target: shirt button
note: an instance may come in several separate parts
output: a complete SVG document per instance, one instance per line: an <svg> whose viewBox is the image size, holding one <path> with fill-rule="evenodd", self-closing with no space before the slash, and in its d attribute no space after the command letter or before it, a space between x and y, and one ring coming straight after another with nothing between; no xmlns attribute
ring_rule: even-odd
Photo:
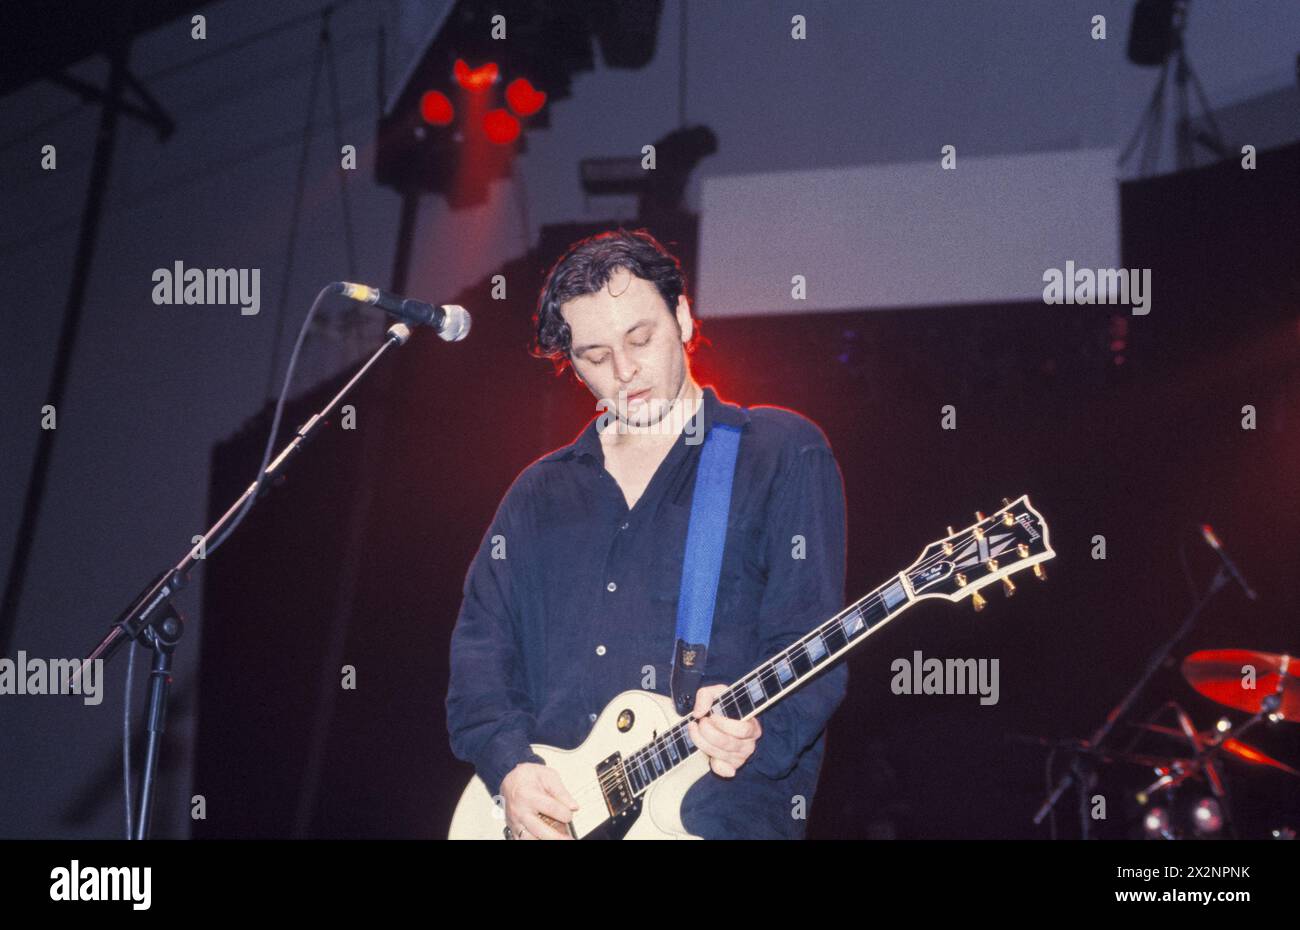
<svg viewBox="0 0 1300 930"><path fill-rule="evenodd" d="M620 527L620 530L625 530L628 528L629 524L628 522L623 522Z"/></svg>
<svg viewBox="0 0 1300 930"><path fill-rule="evenodd" d="M590 722L594 723L597 719L597 714L591 712L588 716Z"/></svg>
<svg viewBox="0 0 1300 930"><path fill-rule="evenodd" d="M612 581L607 584L607 591L612 593L617 590L617 586L615 582Z"/></svg>
<svg viewBox="0 0 1300 930"><path fill-rule="evenodd" d="M606 652L606 648L602 643L596 647L596 655L603 656Z"/></svg>

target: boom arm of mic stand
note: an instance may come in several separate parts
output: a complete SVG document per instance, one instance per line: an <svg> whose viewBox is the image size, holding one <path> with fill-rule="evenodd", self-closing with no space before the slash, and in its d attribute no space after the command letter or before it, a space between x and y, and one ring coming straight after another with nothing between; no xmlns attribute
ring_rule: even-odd
<svg viewBox="0 0 1300 930"><path fill-rule="evenodd" d="M194 552L204 546L227 526L258 488L255 481L204 534L200 543L196 544L177 565L157 577L118 618L110 631L74 674L74 681L79 680L87 665L96 659L109 659L119 648L124 637L137 638L144 627L148 625L155 611L188 583L188 575L198 559ZM386 341L325 406L298 429L297 434L265 469L259 498L271 487L271 481L282 473L291 459L319 429L331 412L390 347L404 344L409 337L409 330L402 324L395 324L389 329Z"/></svg>
<svg viewBox="0 0 1300 930"><path fill-rule="evenodd" d="M189 574L199 557L195 554L234 521L251 497L259 497L271 487L271 480L277 477L311 437L317 433L335 407L369 371L383 354L394 346L404 345L410 336L410 329L399 322L388 329L385 341L329 402L299 428L295 436L269 465L257 481L253 482L177 565L157 576L117 619L108 633L75 671L72 680L78 683L92 661L110 659L125 639L137 639L152 647L144 631L157 623L165 623L174 615L170 599L187 584ZM149 822L150 793L146 790L142 797L140 828L136 838L144 838ZM161 733L161 710L156 688L151 692L149 716ZM155 747L151 746L149 760L156 760ZM146 786L150 780L151 772L146 771ZM178 629L169 635L179 638ZM174 638L167 651L175 647Z"/></svg>

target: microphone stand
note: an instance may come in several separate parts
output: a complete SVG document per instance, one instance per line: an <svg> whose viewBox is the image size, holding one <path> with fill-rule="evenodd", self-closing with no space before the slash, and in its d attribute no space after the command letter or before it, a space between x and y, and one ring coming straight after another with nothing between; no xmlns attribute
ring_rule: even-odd
<svg viewBox="0 0 1300 930"><path fill-rule="evenodd" d="M164 731L171 680L172 656L182 637L184 622L171 599L186 586L195 563L206 556L206 545L231 523L250 498L263 496L271 487L271 482L283 472L288 463L317 432L340 402L390 348L405 344L412 334L406 324L398 323L388 328L385 341L331 400L299 428L295 436L266 468L260 486L256 480L208 530L179 563L156 577L119 616L108 633L80 665L71 680L78 683L91 662L110 659L126 640L133 640L154 652L146 714L148 736L145 767L140 791L139 812L134 839L147 839L150 831L156 772L161 735Z"/></svg>
<svg viewBox="0 0 1300 930"><path fill-rule="evenodd" d="M1117 723L1128 711L1175 646L1190 633L1202 611L1212 597L1228 583L1229 575L1225 567L1220 565L1204 594L1196 600L1181 626L1174 635L1153 653L1138 680L1117 706L1111 710L1102 724L1084 744L1084 748L1094 751L1100 748ZM1081 754L1076 754L1071 771L1063 775L1033 817L1033 824L1039 825L1072 784L1077 784L1080 796L1079 810L1082 840L1090 839L1091 818L1086 793L1095 773L1095 765L1085 772L1085 763Z"/></svg>

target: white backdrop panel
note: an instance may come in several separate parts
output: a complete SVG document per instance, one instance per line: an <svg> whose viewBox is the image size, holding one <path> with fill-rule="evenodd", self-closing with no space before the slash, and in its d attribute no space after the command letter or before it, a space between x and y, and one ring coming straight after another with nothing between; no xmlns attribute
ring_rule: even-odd
<svg viewBox="0 0 1300 930"><path fill-rule="evenodd" d="M701 317L1041 300L1044 271L1073 259L1077 267L1104 268L1119 267L1119 199L1114 150L1105 149L977 158L957 156L957 168L942 171L937 155L934 161L703 178L701 182L701 251L697 294ZM791 280L798 273L807 280L807 299L793 299Z"/></svg>

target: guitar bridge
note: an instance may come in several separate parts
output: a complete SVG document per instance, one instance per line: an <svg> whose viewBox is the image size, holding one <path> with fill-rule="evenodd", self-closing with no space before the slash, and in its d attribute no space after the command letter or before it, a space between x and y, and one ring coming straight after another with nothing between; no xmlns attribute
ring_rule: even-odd
<svg viewBox="0 0 1300 930"><path fill-rule="evenodd" d="M598 781L601 787L607 811L612 818L621 815L633 808L635 800L622 763L621 754L616 752L597 764L596 769Z"/></svg>

